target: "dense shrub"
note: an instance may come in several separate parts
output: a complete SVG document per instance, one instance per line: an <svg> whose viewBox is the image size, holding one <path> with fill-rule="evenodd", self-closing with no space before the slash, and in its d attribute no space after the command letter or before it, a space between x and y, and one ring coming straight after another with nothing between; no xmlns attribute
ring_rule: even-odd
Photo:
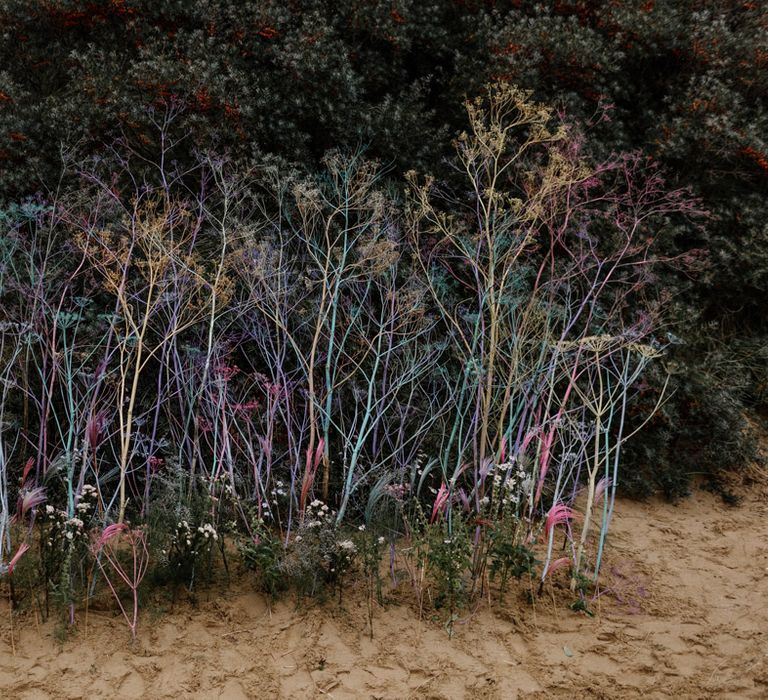
<svg viewBox="0 0 768 700"><path fill-rule="evenodd" d="M765 406L765 323L768 155L765 101L768 65L763 39L768 23L764 4L739 0L640 0L618 3L606 0L488 1L313 2L185 2L133 0L2 0L0 11L4 34L0 80L0 199L10 202L39 191L53 192L62 173L61 152L100 153L119 136L137 151L131 168L158 151L158 134L163 133L165 158L193 168L196 148L226 152L241 165L260 162L267 153L312 171L329 148L366 146L368 156L387 164L386 176L398 181L410 167L450 180L452 173L443 166L449 137L461 128L461 100L492 79L504 79L533 90L536 97L565 108L571 117L591 127L587 148L599 158L639 148L658 159L676 186L691 186L712 215L705 227L682 225L668 241L670 255L698 250L707 256L708 270L697 274L660 273L659 282L677 302L668 329L683 342L672 350L680 387L666 406L670 420L656 420L639 439L636 468L653 474L642 487L684 493L691 473L712 472L750 456L745 411ZM714 406L718 409L695 419L707 437L707 453L685 452L675 445L700 445L692 423L674 416L690 415L695 405Z"/></svg>
<svg viewBox="0 0 768 700"><path fill-rule="evenodd" d="M590 160L581 133L518 87L499 82L466 103L468 128L455 139L451 182L409 171L406 187L395 191L377 163L357 153L329 151L319 172L309 175L271 163L247 170L228 160L200 155L194 172L159 152L152 161L126 144L81 165L52 200L30 201L5 213L0 299L7 317L0 328L3 388L0 405L3 553L15 564L35 537L61 540L66 554L41 583L61 580L71 618L95 562L135 636L140 585L154 560L154 579L194 587L219 551L226 564L224 537L234 537L244 560L272 595L279 591L281 572L306 594L342 584L358 552L380 551L349 538L347 532L364 518L393 543L402 535L422 541L412 568L432 572L438 603L451 611L485 587L486 566L501 582L535 572L534 546L543 547L541 580L568 561L574 589L597 579L619 480L624 443L633 432L632 410L648 419L657 407L635 405L645 368L662 355L667 342L659 333L669 300L654 284L657 269L690 269L696 259L664 253L663 235L702 216L698 202L685 190L669 189L657 168L637 153ZM570 555L553 560L557 526L564 526ZM53 523L45 535L35 525L43 503Z"/></svg>

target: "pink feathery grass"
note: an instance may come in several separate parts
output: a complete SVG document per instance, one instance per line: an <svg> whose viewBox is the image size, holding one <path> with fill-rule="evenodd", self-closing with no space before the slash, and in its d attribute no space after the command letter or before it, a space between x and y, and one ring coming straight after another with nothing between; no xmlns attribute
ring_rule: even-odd
<svg viewBox="0 0 768 700"><path fill-rule="evenodd" d="M30 472L33 466L35 461L33 457L30 457L27 461L23 470L21 480L22 485L25 485Z"/></svg>
<svg viewBox="0 0 768 700"><path fill-rule="evenodd" d="M602 477L598 482L595 489L594 498L595 502L597 503L611 485L613 481L607 477Z"/></svg>
<svg viewBox="0 0 768 700"><path fill-rule="evenodd" d="M480 466L479 475L481 483L484 482L491 469L493 466L493 457L488 457L483 460Z"/></svg>
<svg viewBox="0 0 768 700"><path fill-rule="evenodd" d="M7 572L10 575L13 571L16 565L22 556L30 549L30 545L27 543L22 543L19 547L17 551L10 561L8 565Z"/></svg>
<svg viewBox="0 0 768 700"><path fill-rule="evenodd" d="M96 413L89 417L86 430L88 443L91 449L96 449L100 442L104 425L104 415L101 413Z"/></svg>
<svg viewBox="0 0 768 700"><path fill-rule="evenodd" d="M555 429L553 426L542 440L542 452L540 460L540 470L534 503L538 503L541 495L545 479L548 472L551 455L551 449L555 434Z"/></svg>
<svg viewBox="0 0 768 700"><path fill-rule="evenodd" d="M567 557L562 557L551 562L546 571L545 576L551 575L551 574L560 569L567 568L571 563L571 559Z"/></svg>
<svg viewBox="0 0 768 700"><path fill-rule="evenodd" d="M131 530L125 523L116 523L106 527L92 545L92 553L100 570L112 593L130 629L132 638L136 639L139 609L139 600L138 589L147 571L149 556L145 533L139 528ZM113 542L114 538L122 534L126 535L124 541L130 549L133 564L127 567L118 555ZM117 581L122 581L132 593L132 604L130 608L123 602L117 588Z"/></svg>
<svg viewBox="0 0 768 700"><path fill-rule="evenodd" d="M32 509L46 501L45 487L25 488L19 494L17 504L17 511L14 520L19 521Z"/></svg>
<svg viewBox="0 0 768 700"><path fill-rule="evenodd" d="M96 540L94 546L95 550L100 550L106 544L116 536L128 530L127 524L121 523L116 523L106 526L100 535Z"/></svg>
<svg viewBox="0 0 768 700"><path fill-rule="evenodd" d="M324 451L325 442L324 438L320 438L317 446L313 453L311 446L307 448L305 468L300 495L299 506L300 511L303 513L309 492L312 487L317 470L321 462Z"/></svg>
<svg viewBox="0 0 768 700"><path fill-rule="evenodd" d="M545 532L548 537L557 525L566 524L576 516L575 511L571 508L562 503L555 503L547 514L545 525Z"/></svg>
<svg viewBox="0 0 768 700"><path fill-rule="evenodd" d="M434 523L438 517L445 508L449 499L449 491L444 481L438 491L433 506L430 523Z"/></svg>

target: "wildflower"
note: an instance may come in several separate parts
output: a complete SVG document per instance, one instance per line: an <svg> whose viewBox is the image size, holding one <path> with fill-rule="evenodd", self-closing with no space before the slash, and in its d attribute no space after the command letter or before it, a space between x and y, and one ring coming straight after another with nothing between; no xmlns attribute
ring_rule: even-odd
<svg viewBox="0 0 768 700"><path fill-rule="evenodd" d="M378 539L378 543L379 545L383 545L385 542L385 538L382 536L381 535Z"/></svg>
<svg viewBox="0 0 768 700"><path fill-rule="evenodd" d="M366 527L365 524L361 524L358 528L358 530L362 532L365 531Z"/></svg>

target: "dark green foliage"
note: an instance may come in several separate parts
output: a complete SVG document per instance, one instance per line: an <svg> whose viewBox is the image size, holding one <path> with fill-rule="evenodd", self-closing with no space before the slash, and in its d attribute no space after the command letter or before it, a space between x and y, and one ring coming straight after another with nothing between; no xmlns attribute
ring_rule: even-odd
<svg viewBox="0 0 768 700"><path fill-rule="evenodd" d="M284 590L288 584L280 567L280 563L284 550L283 545L270 529L261 527L253 540L240 543L238 547L244 564L247 568L257 572L260 588L271 597Z"/></svg>
<svg viewBox="0 0 768 700"><path fill-rule="evenodd" d="M536 562L533 551L521 544L514 544L508 540L501 540L493 543L490 553L491 560L490 575L492 580L499 576L502 589L504 589L510 577L519 579L525 574L534 574Z"/></svg>
<svg viewBox="0 0 768 700"><path fill-rule="evenodd" d="M365 146L369 156L383 160L395 180L409 167L450 180L454 174L443 165L449 137L463 126L462 98L492 79L504 79L534 91L534 97L562 106L572 120L590 125L589 146L600 155L637 148L659 159L674 186L689 185L711 214L705 227L679 226L667 253L671 256L700 251L708 266L692 278L671 268L657 282L676 303L669 330L684 342L668 356L674 366L673 393L658 416L628 448L623 484L641 492L660 487L671 496L685 493L690 475L737 466L752 456L746 413L766 404L766 298L768 294L768 111L765 104L768 87L768 6L744 0L549 0L537 3L514 0L309 0L305 2L197 0L0 0L3 35L0 55L0 202L17 201L38 191L56 191L65 157L100 154L118 138L131 145L138 161L162 150L165 159L191 164L195 150L225 152L241 163L261 162L267 154L312 171L328 148ZM156 124L173 118L160 145ZM660 375L648 391L655 399L663 380Z"/></svg>

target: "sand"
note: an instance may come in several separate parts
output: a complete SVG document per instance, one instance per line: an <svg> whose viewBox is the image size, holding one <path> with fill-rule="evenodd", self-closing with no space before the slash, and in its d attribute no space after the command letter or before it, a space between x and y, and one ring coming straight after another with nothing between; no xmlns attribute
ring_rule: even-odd
<svg viewBox="0 0 768 700"><path fill-rule="evenodd" d="M752 486L739 506L726 506L715 496L700 489L681 503L620 501L614 522L601 595L593 605L594 617L569 610L566 586L548 588L532 608L520 591L509 593L505 605L484 602L461 616L450 639L444 626L445 616L419 615L407 590L387 591L388 605L374 610L373 639L369 636L366 597L361 583L341 602L297 603L291 596L271 604L245 582L201 592L195 605L187 601L168 609L149 608L142 616L138 643L132 644L125 624L108 609L90 612L87 630L83 624L62 643L55 638L53 621L38 625L28 616L17 619L12 647L7 606L0 605L0 698L64 698L506 698L767 698L768 686L768 488Z"/></svg>

